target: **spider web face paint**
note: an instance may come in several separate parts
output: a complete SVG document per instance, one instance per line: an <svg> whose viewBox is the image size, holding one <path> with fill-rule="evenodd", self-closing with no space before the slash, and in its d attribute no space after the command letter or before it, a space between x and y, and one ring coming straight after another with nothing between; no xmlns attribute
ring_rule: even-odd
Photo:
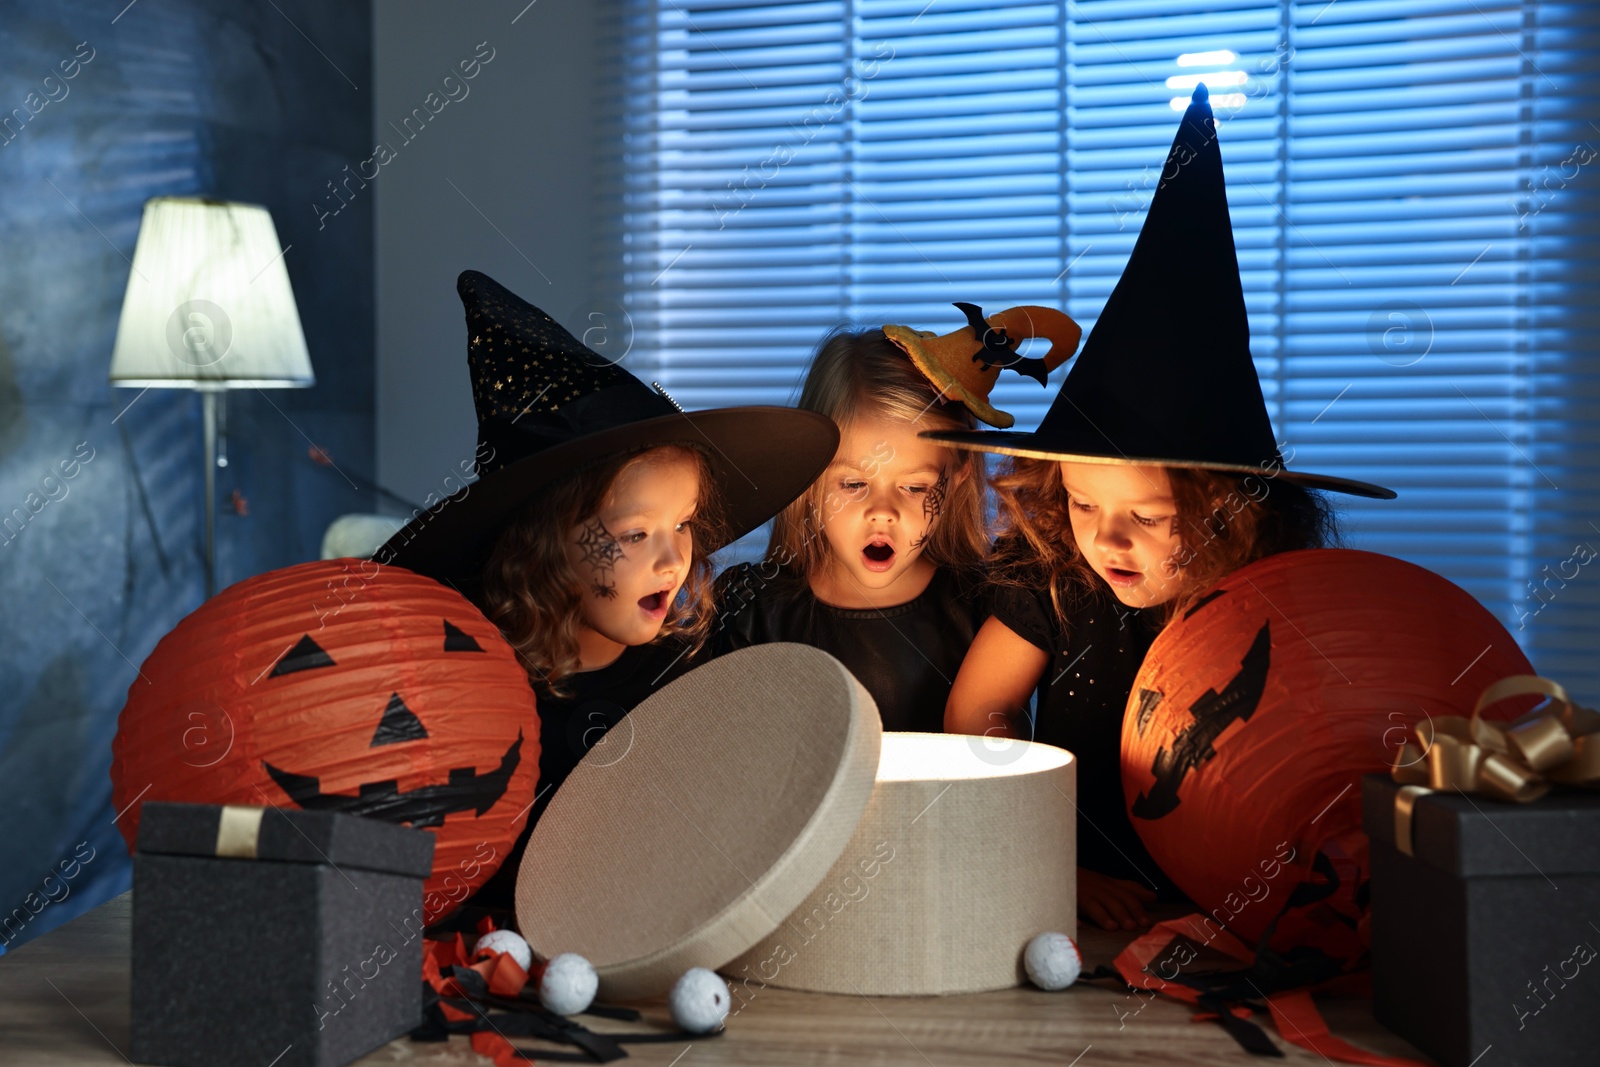
<svg viewBox="0 0 1600 1067"><path fill-rule="evenodd" d="M942 471L936 483L928 488L923 497L923 511L925 526L922 535L911 544L911 549L919 548L927 542L934 528L934 524L942 512L942 508L948 487L948 470Z"/></svg>
<svg viewBox="0 0 1600 1067"><path fill-rule="evenodd" d="M597 515L581 526L576 542L582 554L581 561L593 571L591 590L598 598L609 600L617 598L616 585L609 580L618 559L626 558L622 548Z"/></svg>

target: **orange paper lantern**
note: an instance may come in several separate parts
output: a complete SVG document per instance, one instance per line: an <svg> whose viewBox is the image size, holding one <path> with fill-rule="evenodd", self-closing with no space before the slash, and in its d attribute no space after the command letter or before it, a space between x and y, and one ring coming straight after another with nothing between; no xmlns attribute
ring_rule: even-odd
<svg viewBox="0 0 1600 1067"><path fill-rule="evenodd" d="M425 917L430 922L449 912L494 872L517 840L534 796L539 750L534 694L513 649L476 607L452 589L408 571L353 559L306 563L260 575L230 587L189 615L158 643L130 688L113 744L112 782L119 827L132 849L142 802L156 800L333 810L426 828L436 835L433 873L425 886Z"/></svg>
<svg viewBox="0 0 1600 1067"><path fill-rule="evenodd" d="M1425 568L1383 555L1353 550L1309 550L1275 555L1231 574L1157 637L1132 686L1122 732L1123 787L1133 825L1162 869L1221 927L1324 975L1349 967L1363 956L1368 844L1361 828L1361 776L1389 770L1412 725L1430 716L1468 715L1484 686L1508 675L1534 672L1506 629L1468 593ZM1512 718L1530 705L1527 701L1489 710Z"/></svg>

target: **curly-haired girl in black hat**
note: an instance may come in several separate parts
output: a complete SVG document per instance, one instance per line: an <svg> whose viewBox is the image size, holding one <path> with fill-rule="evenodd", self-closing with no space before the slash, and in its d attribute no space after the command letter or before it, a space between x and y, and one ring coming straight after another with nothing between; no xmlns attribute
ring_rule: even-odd
<svg viewBox="0 0 1600 1067"><path fill-rule="evenodd" d="M1081 913L1104 926L1131 928L1144 920L1144 905L1172 886L1143 846L1126 810L1122 778L1122 719L1136 673L1159 628L1227 573L1272 553L1329 545L1337 534L1320 488L1388 498L1393 491L1361 481L1285 470L1249 348L1248 322L1229 217L1214 119L1203 83L1185 114L1133 253L1052 407L1033 433L937 434L951 444L1013 457L996 481L1002 515L994 614L975 640L952 690L945 721L951 731L1029 737L1070 749L1078 758L1078 902Z"/></svg>
<svg viewBox="0 0 1600 1067"><path fill-rule="evenodd" d="M712 625L710 552L763 522L801 490L832 453L837 428L816 415L784 409L748 407L688 412L586 346L551 318L487 276L468 270L457 281L467 315L468 351L480 440L477 481L416 517L380 551L379 559L454 584L480 607L518 653L537 696L539 777L521 839L474 901L479 905L507 906L530 831L563 781L629 710L686 670Z"/></svg>

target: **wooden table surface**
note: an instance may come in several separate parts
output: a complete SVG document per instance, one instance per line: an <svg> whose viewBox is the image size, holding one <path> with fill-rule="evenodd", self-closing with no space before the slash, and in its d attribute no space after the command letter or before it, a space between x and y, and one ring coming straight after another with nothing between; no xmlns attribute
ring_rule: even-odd
<svg viewBox="0 0 1600 1067"><path fill-rule="evenodd" d="M956 1067L1025 1063L1086 1067L1122 1064L1244 1065L1251 1060L1216 1024L1191 1022L1188 1008L1165 998L1145 1001L1106 988L1080 986L1056 994L1025 988L982 994L941 997L895 998L810 994L768 988L757 992L720 1037L704 1041L630 1045L630 1064L690 1067L719 1064L802 1065L899 1064ZM0 1065L22 1067L128 1063L131 894L125 894L0 959ZM1373 1051L1420 1058L1414 1049L1375 1022L1366 1000L1319 997L1319 1006L1334 1033ZM399 1039L361 1059L358 1063L488 1067L490 1061L473 1053L465 1037L454 1037L445 1045ZM1130 937L1085 926L1079 929L1087 966L1109 961ZM590 1029L609 1031L670 1027L666 1004L658 1000L638 1004L646 1019L635 1026L585 1016ZM1277 1039L1288 1064L1327 1064L1322 1057ZM529 1051L551 1047L528 1041Z"/></svg>

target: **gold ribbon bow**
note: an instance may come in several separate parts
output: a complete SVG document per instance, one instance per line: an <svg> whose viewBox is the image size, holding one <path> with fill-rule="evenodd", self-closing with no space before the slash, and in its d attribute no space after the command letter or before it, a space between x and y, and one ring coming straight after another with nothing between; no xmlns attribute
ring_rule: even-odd
<svg viewBox="0 0 1600 1067"><path fill-rule="evenodd" d="M1395 843L1402 853L1412 855L1412 816L1417 798L1433 791L1481 793L1506 802L1528 803L1543 797L1554 783L1600 787L1600 712L1574 704L1560 684L1532 674L1504 678L1482 691L1470 718L1452 716L1420 722L1413 727L1415 739L1403 743L1392 770L1393 779L1402 785L1395 799ZM1543 694L1551 699L1510 724L1482 720L1481 711L1504 700L1530 694Z"/></svg>

